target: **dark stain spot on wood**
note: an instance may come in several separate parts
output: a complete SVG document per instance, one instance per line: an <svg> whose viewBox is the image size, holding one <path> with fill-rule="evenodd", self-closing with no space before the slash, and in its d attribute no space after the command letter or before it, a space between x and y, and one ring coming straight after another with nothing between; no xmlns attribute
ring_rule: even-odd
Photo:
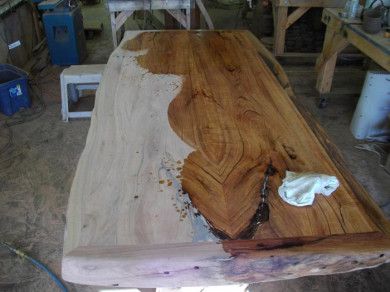
<svg viewBox="0 0 390 292"><path fill-rule="evenodd" d="M297 159L297 156L294 149L291 147L287 145L284 144L282 145L284 149L290 158L290 159L294 160Z"/></svg>
<svg viewBox="0 0 390 292"><path fill-rule="evenodd" d="M133 197L135 198L133 199L138 199L140 197L137 195Z"/></svg>
<svg viewBox="0 0 390 292"><path fill-rule="evenodd" d="M354 260L355 261L350 262L355 265L356 264L358 264L358 261Z"/></svg>
<svg viewBox="0 0 390 292"><path fill-rule="evenodd" d="M380 258L384 256L383 252L382 254L379 255Z"/></svg>
<svg viewBox="0 0 390 292"><path fill-rule="evenodd" d="M164 271L164 275L165 274L167 275L171 273L168 271Z"/></svg>
<svg viewBox="0 0 390 292"><path fill-rule="evenodd" d="M194 269L197 270L199 269L199 266L194 266Z"/></svg>
<svg viewBox="0 0 390 292"><path fill-rule="evenodd" d="M120 285L118 284L112 284L112 286L116 287Z"/></svg>
<svg viewBox="0 0 390 292"><path fill-rule="evenodd" d="M85 223L82 228L86 228L87 226Z"/></svg>
<svg viewBox="0 0 390 292"><path fill-rule="evenodd" d="M164 184L165 181L163 180L159 180L159 184Z"/></svg>
<svg viewBox="0 0 390 292"><path fill-rule="evenodd" d="M295 241L297 242L291 241L293 242L288 242L281 244L271 245L267 245L259 243L256 245L258 250L268 250L279 249L283 249L302 246L305 244L303 242Z"/></svg>

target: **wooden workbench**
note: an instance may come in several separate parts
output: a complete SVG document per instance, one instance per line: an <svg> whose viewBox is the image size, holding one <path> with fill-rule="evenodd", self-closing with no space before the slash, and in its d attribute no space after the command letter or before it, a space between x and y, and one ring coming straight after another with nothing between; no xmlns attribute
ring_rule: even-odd
<svg viewBox="0 0 390 292"><path fill-rule="evenodd" d="M293 102L294 97L283 69L257 39L248 31L162 31L158 32L128 32L119 46L110 57L98 89L88 137L75 174L68 205L62 272L64 280L85 284L122 287L176 287L258 282L343 272L380 265L390 260L390 226L370 197L346 169L338 152L321 129L304 110L298 109ZM337 176L342 184L331 197L318 196L313 206L299 208L286 204L276 192L287 169L300 172L313 171ZM254 219L259 214L260 192L266 170L271 164L275 170L268 183L270 214L269 221L256 226Z"/></svg>
<svg viewBox="0 0 390 292"><path fill-rule="evenodd" d="M354 46L381 66L388 71L390 71L390 39L384 37L383 31L375 35L369 34L363 31L361 21L360 19L356 19L348 20L339 16L340 9L325 9L323 13L322 20L327 26L326 34L322 53L317 60L316 68L318 72L317 89L321 95L322 94L330 92L338 54L350 44Z"/></svg>
<svg viewBox="0 0 390 292"><path fill-rule="evenodd" d="M214 28L212 21L202 1L203 0L171 0L167 1L163 0L152 0L148 1L140 0L108 0L107 3L108 9L110 13L110 18L113 42L114 49L118 44L118 32L124 32L124 25L127 19L136 11L143 11L164 10L166 14L171 16L171 18L176 20L182 27L187 29L194 28L193 21L198 26L201 14L203 16L207 25L210 30Z"/></svg>
<svg viewBox="0 0 390 292"><path fill-rule="evenodd" d="M274 56L285 56L285 43L286 33L287 29L299 19L311 8L320 7L320 8L333 7L344 7L347 0L272 0L273 9L274 25ZM288 9L291 7L296 8L292 13L288 14Z"/></svg>

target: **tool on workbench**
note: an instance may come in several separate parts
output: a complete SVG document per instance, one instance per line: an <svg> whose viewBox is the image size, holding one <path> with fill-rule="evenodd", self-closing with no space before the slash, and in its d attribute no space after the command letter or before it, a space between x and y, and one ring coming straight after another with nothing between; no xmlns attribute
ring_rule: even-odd
<svg viewBox="0 0 390 292"><path fill-rule="evenodd" d="M363 30L368 33L375 34L381 31L382 26L386 27L390 26L390 0L372 0L370 1L366 1L366 4L362 14L363 14Z"/></svg>
<svg viewBox="0 0 390 292"><path fill-rule="evenodd" d="M38 9L44 12L42 18L44 24L51 60L53 64L60 65L68 65L79 64L86 58L86 44L83 26L83 19L80 6L76 0L47 0L42 2L38 5Z"/></svg>

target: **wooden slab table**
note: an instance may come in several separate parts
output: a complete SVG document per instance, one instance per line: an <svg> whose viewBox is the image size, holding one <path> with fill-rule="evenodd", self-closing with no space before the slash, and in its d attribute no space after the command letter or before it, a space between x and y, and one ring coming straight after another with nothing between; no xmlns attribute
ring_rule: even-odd
<svg viewBox="0 0 390 292"><path fill-rule="evenodd" d="M354 46L386 70L390 72L390 39L384 37L383 31L374 35L364 32L360 19L353 19L351 20L340 17L341 9L328 8L330 9L324 9L322 20L327 26L323 50L317 61L316 68L318 72L317 85L317 89L321 95L330 92L331 88L337 59L338 54L350 44Z"/></svg>
<svg viewBox="0 0 390 292"><path fill-rule="evenodd" d="M62 275L65 280L84 284L123 287L177 287L259 282L350 271L379 265L390 260L390 227L380 210L343 164L339 154L322 130L304 110L297 108L285 73L269 51L248 31L156 31L152 32L127 32L122 42L110 57L98 89L88 137L75 174L68 205L62 268ZM298 208L283 202L276 192L287 169L299 172L313 171L337 176L342 184L331 197L318 196L313 206ZM266 170L272 165L274 170L267 185L270 213L269 220L258 225L260 197L260 189L264 182Z"/></svg>

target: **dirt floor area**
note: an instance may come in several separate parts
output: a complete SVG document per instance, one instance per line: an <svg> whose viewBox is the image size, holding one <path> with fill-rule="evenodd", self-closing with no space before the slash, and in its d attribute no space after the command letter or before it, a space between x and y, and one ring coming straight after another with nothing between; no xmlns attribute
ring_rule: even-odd
<svg viewBox="0 0 390 292"><path fill-rule="evenodd" d="M63 67L48 65L32 80L37 84L38 94L44 102L44 106L36 97L34 100L35 114L18 114L7 120L5 116L0 115L1 126L6 122L11 126L0 127L0 241L5 241L17 247L43 262L60 276L63 237L68 196L77 163L84 146L90 122L89 120L73 120L67 124L61 121L61 113L59 75ZM334 86L327 109L318 109L318 95L315 89L316 75L314 69L313 62L303 65L282 59L283 64L297 95L301 101L319 121L342 152L348 165L358 180L362 183L385 213L390 218L390 178L379 165L378 157L371 153L364 152L354 147L361 142L354 139L349 130L349 126L364 78L366 72L359 66L341 66L337 69ZM326 276L306 277L293 280L256 284L250 287L251 291L378 291L389 291L390 273L390 263L376 268L349 273ZM8 251L0 248L0 291L59 291L48 276L20 258L10 255ZM103 3L93 6L88 6L83 9L85 23L100 18L104 25L103 33L88 41L88 57L85 63L105 63L113 49L108 14ZM240 19L236 20L240 14L237 8L228 10L214 7L209 11L218 29L241 27L248 25ZM70 291L101 291L98 287L66 284ZM127 24L127 29L137 29L144 24L142 20L132 19ZM86 100L86 106L93 107L93 97Z"/></svg>

